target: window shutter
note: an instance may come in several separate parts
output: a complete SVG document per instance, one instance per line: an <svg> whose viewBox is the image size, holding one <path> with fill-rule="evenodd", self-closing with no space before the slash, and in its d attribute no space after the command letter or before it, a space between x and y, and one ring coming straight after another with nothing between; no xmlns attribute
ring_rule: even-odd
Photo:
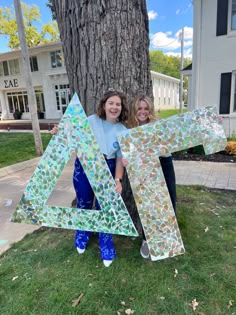
<svg viewBox="0 0 236 315"><path fill-rule="evenodd" d="M217 0L217 21L216 32L216 36L226 35L227 33L228 15L228 0Z"/></svg>
<svg viewBox="0 0 236 315"><path fill-rule="evenodd" d="M220 99L220 108L219 113L222 114L229 114L230 112L230 104L231 86L231 81L232 73L222 73L221 76L221 80Z"/></svg>

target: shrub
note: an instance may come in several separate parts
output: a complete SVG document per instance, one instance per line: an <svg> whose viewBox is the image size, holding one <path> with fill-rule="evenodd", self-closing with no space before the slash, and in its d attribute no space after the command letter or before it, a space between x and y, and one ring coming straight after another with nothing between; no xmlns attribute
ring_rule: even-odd
<svg viewBox="0 0 236 315"><path fill-rule="evenodd" d="M225 150L229 155L236 155L236 141L228 141Z"/></svg>

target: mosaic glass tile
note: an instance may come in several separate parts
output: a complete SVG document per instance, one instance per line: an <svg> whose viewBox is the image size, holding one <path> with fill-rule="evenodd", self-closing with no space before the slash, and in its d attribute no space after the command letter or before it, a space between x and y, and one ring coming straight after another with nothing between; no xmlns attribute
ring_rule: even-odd
<svg viewBox="0 0 236 315"><path fill-rule="evenodd" d="M76 93L72 99L59 125L59 131L57 135L53 136L26 188L13 216L11 221L33 224L38 224L50 227L54 227L70 229L78 229L97 232L103 232L133 236L138 236L138 234L121 197L115 190L116 186L109 169L92 132L88 120ZM48 206L46 203L71 155L75 150L97 198L102 210L89 210L56 206Z"/></svg>
<svg viewBox="0 0 236 315"><path fill-rule="evenodd" d="M219 121L216 107L206 107L187 113L174 116L138 127L121 133L118 137L124 157L128 160L127 171L133 193L139 214L144 230L152 260L158 260L182 254L185 252L179 228L160 164L159 156L166 154L182 150L199 145L203 145L206 154L210 154L219 151L224 150L227 142L223 128Z"/></svg>

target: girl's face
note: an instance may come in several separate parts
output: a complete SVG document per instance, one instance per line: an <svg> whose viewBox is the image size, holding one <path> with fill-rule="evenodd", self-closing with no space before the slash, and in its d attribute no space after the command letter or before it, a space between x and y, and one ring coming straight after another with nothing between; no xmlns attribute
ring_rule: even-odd
<svg viewBox="0 0 236 315"><path fill-rule="evenodd" d="M122 110L122 106L120 97L118 96L113 96L109 98L108 98L104 106L104 108L106 116L106 120L110 122L111 123L115 123L120 115Z"/></svg>
<svg viewBox="0 0 236 315"><path fill-rule="evenodd" d="M141 100L139 103L139 104L136 114L136 119L138 120L139 124L139 125L143 125L149 122L150 111L149 106L145 101Z"/></svg>

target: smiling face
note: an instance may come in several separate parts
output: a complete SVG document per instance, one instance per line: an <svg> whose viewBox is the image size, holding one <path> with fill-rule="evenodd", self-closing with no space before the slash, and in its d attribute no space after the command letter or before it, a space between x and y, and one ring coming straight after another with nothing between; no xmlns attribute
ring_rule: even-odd
<svg viewBox="0 0 236 315"><path fill-rule="evenodd" d="M111 123L115 123L118 119L121 113L122 109L122 104L121 99L120 97L115 95L108 98L106 102L105 101L104 109L106 117L106 120L110 122Z"/></svg>
<svg viewBox="0 0 236 315"><path fill-rule="evenodd" d="M136 118L138 121L139 125L143 125L149 122L150 110L149 106L145 101L141 100L140 101L138 105L136 114Z"/></svg>

